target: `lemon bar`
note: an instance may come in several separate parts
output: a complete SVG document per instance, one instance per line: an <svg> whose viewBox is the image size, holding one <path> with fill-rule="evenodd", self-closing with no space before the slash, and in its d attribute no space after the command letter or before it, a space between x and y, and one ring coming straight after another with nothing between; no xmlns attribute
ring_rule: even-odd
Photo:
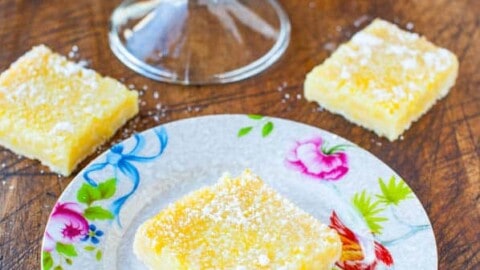
<svg viewBox="0 0 480 270"><path fill-rule="evenodd" d="M34 48L21 57L0 75L0 144L19 154L39 160L53 171L68 176L80 161L93 152L97 146L107 140L130 118L138 113L138 97L136 92L131 91L114 79L102 77L92 70L84 68L78 64L70 62L64 57L54 53L45 46L41 45Z"/></svg>
<svg viewBox="0 0 480 270"><path fill-rule="evenodd" d="M147 221L137 230L134 242L134 254L151 269L179 270L196 269L230 269L235 270L278 269L330 270L341 254L341 241L336 232L292 204L277 193L249 171L245 171L239 178L232 178L225 176L215 185L197 190L164 209L158 215Z"/></svg>
<svg viewBox="0 0 480 270"><path fill-rule="evenodd" d="M367 27L353 36L350 41L342 45L322 64L316 67L307 75L304 87L304 94L307 100L318 102L321 106L334 113L342 115L349 120L393 141L397 139L415 121L432 107L436 101L444 97L455 83L459 65L456 56L448 50L437 47L419 35L401 30L395 25L380 19L376 19Z"/></svg>

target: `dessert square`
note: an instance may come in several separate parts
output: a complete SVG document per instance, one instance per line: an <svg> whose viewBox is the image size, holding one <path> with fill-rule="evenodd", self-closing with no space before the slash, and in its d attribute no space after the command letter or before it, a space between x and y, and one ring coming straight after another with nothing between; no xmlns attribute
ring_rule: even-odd
<svg viewBox="0 0 480 270"><path fill-rule="evenodd" d="M307 76L304 87L304 94L307 100L318 102L321 106L334 113L342 115L347 119L393 141L397 139L410 125L431 108L437 100L443 98L454 84L457 76L459 63L455 55L447 50L436 46L417 34L401 30L395 25L380 19L376 19L367 27L353 36L350 41L342 45L322 64L314 68Z"/></svg>
<svg viewBox="0 0 480 270"><path fill-rule="evenodd" d="M21 57L0 75L0 144L19 154L39 160L53 171L67 176L74 170L78 163L91 153L102 143L108 139L130 118L138 113L138 96L136 92L130 91L116 80L106 77L104 78L92 70L84 68L77 64L70 62L64 57L54 53L45 46L41 45L34 48Z"/></svg>
<svg viewBox="0 0 480 270"><path fill-rule="evenodd" d="M137 230L134 242L134 253L151 269L250 269L301 269L330 270L341 254L341 242L337 233L282 197L249 171L245 171L240 177L232 178L225 176L214 186L202 188L184 197L161 211L158 215L147 221Z"/></svg>

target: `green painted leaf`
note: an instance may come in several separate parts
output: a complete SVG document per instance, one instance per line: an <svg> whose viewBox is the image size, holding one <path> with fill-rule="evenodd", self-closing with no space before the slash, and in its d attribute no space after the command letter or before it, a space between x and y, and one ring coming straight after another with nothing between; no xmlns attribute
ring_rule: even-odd
<svg viewBox="0 0 480 270"><path fill-rule="evenodd" d="M80 188L77 193L77 200L82 203L84 203L88 205L91 205L94 201L99 200L102 198L101 193L97 187L94 187L86 183L84 183Z"/></svg>
<svg viewBox="0 0 480 270"><path fill-rule="evenodd" d="M54 264L53 258L52 257L50 253L50 252L43 251L42 254L42 270L51 270Z"/></svg>
<svg viewBox="0 0 480 270"><path fill-rule="evenodd" d="M113 219L114 217L113 213L112 213L108 210L100 206L91 206L93 207L88 207L84 212L84 216L89 220L104 220Z"/></svg>
<svg viewBox="0 0 480 270"><path fill-rule="evenodd" d="M262 132L262 136L265 137L269 136L272 131L273 131L274 127L274 126L273 122L270 121L266 123L263 127Z"/></svg>
<svg viewBox="0 0 480 270"><path fill-rule="evenodd" d="M96 249L96 247L94 246L87 246L83 248L87 251L92 251Z"/></svg>
<svg viewBox="0 0 480 270"><path fill-rule="evenodd" d="M78 255L76 251L74 246L71 244L65 244L58 242L57 241L56 247L56 251L61 254L66 255L64 256L74 257Z"/></svg>
<svg viewBox="0 0 480 270"><path fill-rule="evenodd" d="M102 259L102 253L99 249L96 254L96 260L99 261Z"/></svg>
<svg viewBox="0 0 480 270"><path fill-rule="evenodd" d="M251 126L247 126L249 127L244 127L239 130L237 135L238 137L242 137L246 135L251 132L251 130L254 128Z"/></svg>
<svg viewBox="0 0 480 270"><path fill-rule="evenodd" d="M63 267L59 265L58 265L53 269L56 270L63 270Z"/></svg>
<svg viewBox="0 0 480 270"><path fill-rule="evenodd" d="M346 150L344 149L350 146L349 145L343 144L336 145L332 147L329 149L325 148L327 147L326 143L323 147L322 145L322 149L321 149L324 154L329 155L334 154L338 152Z"/></svg>
<svg viewBox="0 0 480 270"><path fill-rule="evenodd" d="M264 116L256 114L250 114L247 116L251 119L255 120L259 120L263 118L264 118Z"/></svg>
<svg viewBox="0 0 480 270"><path fill-rule="evenodd" d="M352 203L361 214L365 220L372 233L377 234L381 234L383 228L380 223L384 222L388 219L378 215L385 209L381 207L380 201L372 200L372 196L366 193L365 189L363 192L355 194L352 199Z"/></svg>
<svg viewBox="0 0 480 270"><path fill-rule="evenodd" d="M115 178L111 178L106 181L101 183L98 185L98 189L100 193L101 199L106 199L110 198L115 194L116 190L116 180Z"/></svg>
<svg viewBox="0 0 480 270"><path fill-rule="evenodd" d="M376 195L379 199L380 202L389 205L389 204L398 205L402 201L413 197L411 189L408 186L402 179L399 179L397 183L394 176L392 176L389 181L388 184L384 182L382 178L379 178L379 183L382 194L380 195Z"/></svg>
<svg viewBox="0 0 480 270"><path fill-rule="evenodd" d="M66 262L68 265L72 265L73 263L73 262L70 258L66 258Z"/></svg>

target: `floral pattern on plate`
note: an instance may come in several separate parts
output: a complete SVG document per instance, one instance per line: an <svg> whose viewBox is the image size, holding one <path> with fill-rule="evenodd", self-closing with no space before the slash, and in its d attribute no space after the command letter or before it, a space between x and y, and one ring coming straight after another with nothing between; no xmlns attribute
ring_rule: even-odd
<svg viewBox="0 0 480 270"><path fill-rule="evenodd" d="M327 142L319 135L311 138L297 141L287 155L285 159L287 166L311 178L328 181L340 181L349 170L347 154L344 150L351 145L340 144L329 147ZM341 237L343 248L341 259L336 265L339 269L348 270L374 270L381 264L387 267L392 267L395 263L386 245L391 245L410 237L421 231L429 228L429 224L421 225L412 225L402 221L395 215L393 216L397 222L406 226L410 229L407 233L389 241L380 241L374 240L372 244L374 254L373 259L368 260L355 232L343 224L334 210L330 217L330 227L336 230ZM388 183L379 177L378 181L381 193L373 196L365 190L355 193L351 200L354 209L361 215L368 227L374 239L382 235L382 224L389 219L381 214L389 207L394 211L397 205L404 200L413 198L411 189L401 180L397 181L393 175ZM333 192L338 192L338 187L333 183L327 183Z"/></svg>
<svg viewBox="0 0 480 270"><path fill-rule="evenodd" d="M349 171L347 155L344 150L348 145L335 145L329 148L326 143L320 136L316 136L309 139L298 141L289 153L286 159L287 164L304 174L321 180L334 181L341 179Z"/></svg>
<svg viewBox="0 0 480 270"><path fill-rule="evenodd" d="M96 159L78 174L59 199L50 216L43 239L42 254L42 269L142 269L142 265L131 252L133 236L139 223L185 194L202 186L212 184L225 171L236 172L249 167L263 178L267 183L308 212L337 231L344 245L341 259L335 268L348 270L393 268L398 269L411 269L418 266L424 269L436 269L437 264L435 241L430 223L420 203L406 183L388 167L369 153L342 138L319 129L290 121L258 115L218 115L176 121L136 135L122 143L114 146ZM168 153L164 152L168 143Z"/></svg>
<svg viewBox="0 0 480 270"><path fill-rule="evenodd" d="M134 163L138 162L143 163L152 161L161 156L168 143L168 138L165 128L161 127L153 130L159 142L158 150L154 155L146 156L138 155L145 148L145 137L138 134L134 135L135 144L132 150L124 152L124 144L118 144L112 147L107 154L104 162L90 164L83 172L85 183L81 184L76 193L76 201L62 202L56 202L45 231L42 255L42 269L47 270L53 269L58 270L62 269L66 266L71 266L81 250L94 254L95 260L100 261L102 257L102 251L99 244L104 233L100 226L111 227L111 221L116 220L118 225L121 226L119 219L120 211L125 202L135 193L140 183L140 175ZM109 166L114 168L114 177L101 181L92 178L91 174L97 171L102 170ZM122 184L119 179L133 183L131 190L125 194L117 195L117 186Z"/></svg>

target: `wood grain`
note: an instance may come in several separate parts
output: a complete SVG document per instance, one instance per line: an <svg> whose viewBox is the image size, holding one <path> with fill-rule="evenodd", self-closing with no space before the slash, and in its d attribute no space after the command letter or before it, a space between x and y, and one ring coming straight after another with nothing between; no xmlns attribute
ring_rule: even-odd
<svg viewBox="0 0 480 270"><path fill-rule="evenodd" d="M433 224L439 252L439 269L480 269L480 40L480 6L477 0L387 1L306 1L282 0L292 22L292 41L286 53L277 64L258 76L238 83L218 86L186 87L157 83L135 74L120 63L109 50L107 36L108 21L110 14L119 1L100 1L94 0L72 1L51 0L47 1L5 0L0 2L0 71L4 70L16 59L34 45L43 43L66 55L73 45L78 45L80 58L89 60L93 68L100 72L141 88L145 85L149 87L142 97L141 113L110 141L102 149L133 133L173 120L202 115L226 113L257 113L291 119L329 130L352 141L371 152L387 163L405 179L421 200ZM306 73L331 53L324 48L344 42L359 29L353 23L364 15L369 16L360 28L377 16L396 23L403 27L409 22L414 23L414 31L427 36L431 41L456 53L461 61L459 79L450 94L436 105L404 134L404 139L391 143L326 111L316 111L317 106L302 99L291 98L284 103L280 102L287 92L292 98L302 93L302 85ZM20 157L0 146L0 269L39 269L41 237L49 214L54 203L71 179L58 176L36 162ZM161 95L158 101L152 97L155 90ZM287 85L282 92L276 90L282 85ZM162 105L161 111L155 107L160 101ZM95 155L80 165L85 166Z"/></svg>

